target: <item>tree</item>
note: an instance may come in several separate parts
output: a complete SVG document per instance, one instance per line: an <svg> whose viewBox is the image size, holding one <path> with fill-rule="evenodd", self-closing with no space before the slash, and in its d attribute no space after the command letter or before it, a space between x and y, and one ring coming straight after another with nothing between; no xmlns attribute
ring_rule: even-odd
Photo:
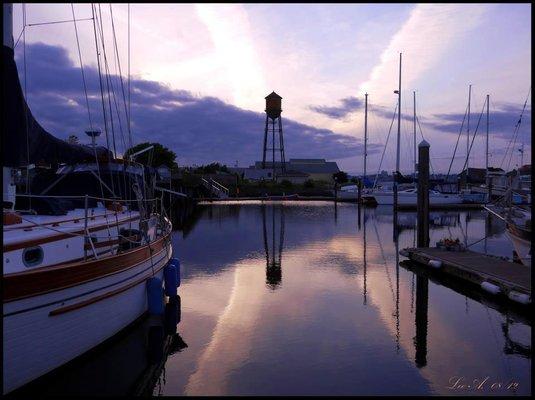
<svg viewBox="0 0 535 400"><path fill-rule="evenodd" d="M333 178L335 181L336 182L340 184L348 181L348 175L347 173L343 171L336 172L338 173L333 174Z"/></svg>
<svg viewBox="0 0 535 400"><path fill-rule="evenodd" d="M172 170L178 166L175 160L177 155L173 151L158 143L153 143L145 142L132 147L125 152L123 157L126 159L130 155L142 150L152 145L154 148L143 153L135 157L135 161L147 166L158 167L162 165L166 166Z"/></svg>
<svg viewBox="0 0 535 400"><path fill-rule="evenodd" d="M303 185L306 188L313 188L314 186L314 181L311 179L309 179L305 181Z"/></svg>
<svg viewBox="0 0 535 400"><path fill-rule="evenodd" d="M71 136L70 134L66 141L70 144L79 144L79 140L77 136L73 134Z"/></svg>
<svg viewBox="0 0 535 400"><path fill-rule="evenodd" d="M226 165L222 165L218 163L215 162L207 165L202 165L194 170L195 173L204 174L212 174L218 172L218 171L230 173Z"/></svg>
<svg viewBox="0 0 535 400"><path fill-rule="evenodd" d="M282 183L280 183L283 188L287 188L288 189L293 187L293 186L292 182L286 179L285 179L280 182Z"/></svg>

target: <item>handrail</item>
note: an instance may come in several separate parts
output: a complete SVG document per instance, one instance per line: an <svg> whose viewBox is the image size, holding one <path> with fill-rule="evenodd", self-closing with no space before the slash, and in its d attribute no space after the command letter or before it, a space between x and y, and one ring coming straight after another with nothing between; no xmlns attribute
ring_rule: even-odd
<svg viewBox="0 0 535 400"><path fill-rule="evenodd" d="M78 196L72 195L57 196L51 195L44 195L22 194L16 194L16 196L25 197L48 198L52 198L75 199L85 199L85 195ZM124 202L136 202L139 200L135 199L130 200L115 198L105 198L87 195L88 198L91 199L107 201ZM151 199L141 200L148 202L155 202L160 199L155 198Z"/></svg>
<svg viewBox="0 0 535 400"><path fill-rule="evenodd" d="M228 196L229 191L230 190L218 182L216 181L212 178L210 178L210 180L218 189L224 191Z"/></svg>

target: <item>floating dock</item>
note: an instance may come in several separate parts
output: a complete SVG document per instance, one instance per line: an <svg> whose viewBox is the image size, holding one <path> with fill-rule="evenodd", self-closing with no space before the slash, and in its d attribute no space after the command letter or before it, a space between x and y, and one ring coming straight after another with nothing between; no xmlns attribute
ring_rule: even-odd
<svg viewBox="0 0 535 400"><path fill-rule="evenodd" d="M500 258L469 251L448 251L437 248L408 248L399 252L412 261L423 265L439 274L449 275L470 283L477 285L483 290L496 296L505 297L514 302L525 305L531 304L531 268L523 265L506 261Z"/></svg>
<svg viewBox="0 0 535 400"><path fill-rule="evenodd" d="M484 204L476 203L461 203L457 204L429 204L429 210L461 210L480 209L484 209ZM412 205L405 205L399 204L397 207L398 210L416 210L417 206L416 204Z"/></svg>

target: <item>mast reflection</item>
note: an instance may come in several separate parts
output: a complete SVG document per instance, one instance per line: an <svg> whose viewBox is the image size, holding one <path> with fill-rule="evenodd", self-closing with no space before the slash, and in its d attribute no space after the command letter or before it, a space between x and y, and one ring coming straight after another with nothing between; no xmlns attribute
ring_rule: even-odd
<svg viewBox="0 0 535 400"><path fill-rule="evenodd" d="M277 206L273 205L270 207L271 211L271 218L268 218L267 214L268 214L266 205L262 204L261 209L262 213L263 233L264 245L266 257L266 283L270 288L274 290L280 285L282 278L282 273L281 264L284 241L284 232L285 228L284 213L284 205L282 204ZM278 230L278 236L276 235L277 229L277 219L279 223ZM271 235L267 235L269 230L271 231ZM269 222L270 224L268 229Z"/></svg>
<svg viewBox="0 0 535 400"><path fill-rule="evenodd" d="M415 316L416 334L414 339L415 351L415 363L418 368L421 368L427 365L427 339L428 317L428 278L421 275L417 275L416 280L416 318Z"/></svg>

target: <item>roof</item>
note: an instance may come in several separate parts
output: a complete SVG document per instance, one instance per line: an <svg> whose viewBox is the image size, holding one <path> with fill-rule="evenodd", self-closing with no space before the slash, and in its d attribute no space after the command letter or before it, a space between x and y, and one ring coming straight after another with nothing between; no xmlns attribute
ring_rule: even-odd
<svg viewBox="0 0 535 400"><path fill-rule="evenodd" d="M269 95L265 97L265 99L272 98L277 98L282 99L282 97L273 91L269 94Z"/></svg>
<svg viewBox="0 0 535 400"><path fill-rule="evenodd" d="M329 162L322 160L320 160L324 162L308 162L309 160L304 161L299 160L291 159L289 163L289 167L293 170L295 170L309 174L314 173L336 173L340 171L340 170L336 162ZM315 160L310 160L311 161L317 161Z"/></svg>
<svg viewBox="0 0 535 400"><path fill-rule="evenodd" d="M310 174L316 174L320 173L325 174L331 174L339 172L340 170L336 162L329 162L322 159L290 159L290 161L285 163L285 169ZM266 161L265 166L266 169L273 169L273 163L270 161ZM262 161L256 161L254 166L257 170L262 168ZM275 169L281 169L282 165L281 161L275 161Z"/></svg>
<svg viewBox="0 0 535 400"><path fill-rule="evenodd" d="M288 161L291 163L295 163L293 164L300 163L307 163L322 164L326 162L326 160L324 159L301 159L293 158Z"/></svg>

